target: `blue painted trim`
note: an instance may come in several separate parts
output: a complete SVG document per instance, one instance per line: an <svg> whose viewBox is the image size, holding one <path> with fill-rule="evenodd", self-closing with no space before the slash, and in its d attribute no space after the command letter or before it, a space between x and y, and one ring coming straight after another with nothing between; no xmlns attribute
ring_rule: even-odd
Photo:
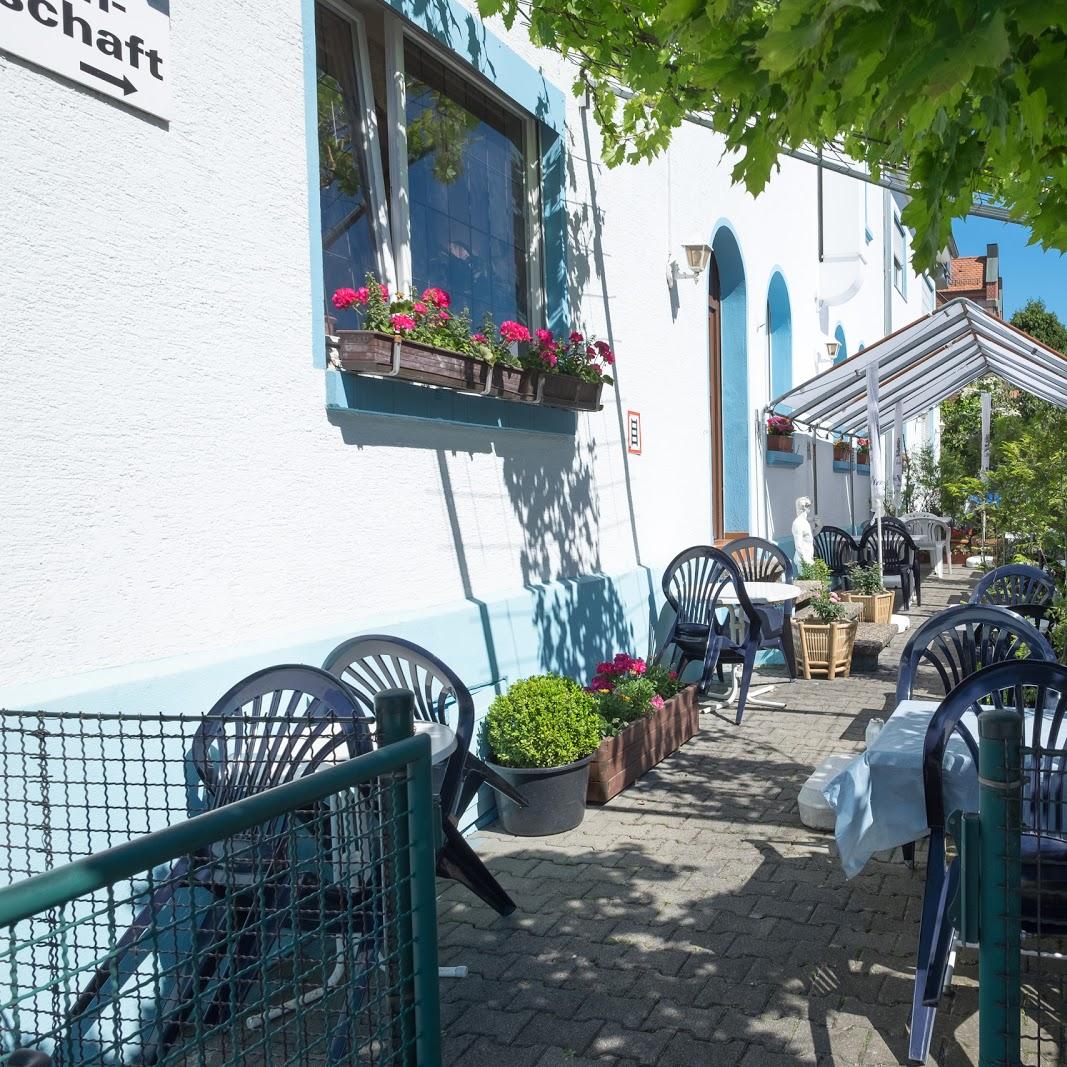
<svg viewBox="0 0 1067 1067"><path fill-rule="evenodd" d="M423 423L510 430L574 438L577 430L577 414L571 411L461 393L448 389L436 389L404 381L382 379L327 370L326 380L326 407L328 411L353 415L359 414L416 420Z"/></svg>
<svg viewBox="0 0 1067 1067"><path fill-rule="evenodd" d="M795 468L803 464L804 458L801 454L794 452L780 452L769 450L766 453L766 461L769 466L778 466Z"/></svg>
<svg viewBox="0 0 1067 1067"><path fill-rule="evenodd" d="M854 469L854 465L852 461L833 460L833 471L840 473L849 473Z"/></svg>
<svg viewBox="0 0 1067 1067"><path fill-rule="evenodd" d="M567 234L567 220L565 198L566 150L563 136L547 125L542 125L540 132L542 216L542 248L545 301L545 325L557 335L567 333L571 326L568 313L567 269L568 261Z"/></svg>
<svg viewBox="0 0 1067 1067"><path fill-rule="evenodd" d="M855 471L862 476L870 476L870 465L859 465L858 463L855 467Z"/></svg>
<svg viewBox="0 0 1067 1067"><path fill-rule="evenodd" d="M301 13L303 41L305 114L305 128L307 151L309 242L310 256L311 332L313 365L321 369L327 366L323 313L325 304L321 209L319 179L320 162L319 155L315 13L315 0L301 0Z"/></svg>
<svg viewBox="0 0 1067 1067"><path fill-rule="evenodd" d="M867 243L871 243L873 241L874 235L870 228L865 225L865 238Z"/></svg>
<svg viewBox="0 0 1067 1067"><path fill-rule="evenodd" d="M767 298L768 323L771 370L771 398L778 397L789 391L793 381L793 356L791 306L787 283L781 270L776 268L772 273L768 287Z"/></svg>
<svg viewBox="0 0 1067 1067"><path fill-rule="evenodd" d="M839 349L834 361L837 364L844 361L849 356L845 332L842 324L839 322L836 326L834 336L839 344Z"/></svg>

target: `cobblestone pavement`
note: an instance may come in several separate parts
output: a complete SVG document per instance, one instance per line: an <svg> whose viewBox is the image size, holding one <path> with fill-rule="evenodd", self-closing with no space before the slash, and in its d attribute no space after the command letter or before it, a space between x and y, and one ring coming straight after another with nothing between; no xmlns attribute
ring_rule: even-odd
<svg viewBox="0 0 1067 1067"><path fill-rule="evenodd" d="M462 888L450 884L440 899L441 963L470 967L467 980L442 980L446 1064L518 1067L612 1063L620 1065L875 1065L904 1063L923 873L896 862L872 861L856 879L845 881L830 837L802 827L796 794L815 765L831 753L861 749L867 720L892 712L897 661L905 639L899 635L882 655L878 672L845 680L784 683L774 693L790 705L784 710L748 710L740 728L724 713L705 712L700 735L606 806L590 810L579 829L549 839L517 839L489 828L473 841L521 909L507 920L497 917ZM930 1062L943 1066L976 1063L977 1028L974 960L962 952L952 994L941 1006ZM962 598L971 580L957 571L956 581L924 581L924 616Z"/></svg>

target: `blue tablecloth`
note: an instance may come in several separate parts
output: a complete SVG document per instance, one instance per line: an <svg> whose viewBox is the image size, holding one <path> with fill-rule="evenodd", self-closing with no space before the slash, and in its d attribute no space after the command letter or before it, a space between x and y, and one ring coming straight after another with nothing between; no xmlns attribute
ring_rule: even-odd
<svg viewBox="0 0 1067 1067"><path fill-rule="evenodd" d="M908 700L899 704L870 748L859 755L824 787L823 795L836 813L835 836L846 877L855 877L875 852L900 846L921 838L927 831L922 765L924 741L928 725L939 704L935 701ZM964 740L955 735L949 740L944 761L944 796L946 813L956 810L977 811L978 799L977 772ZM964 726L977 738L977 721L972 713L963 717Z"/></svg>

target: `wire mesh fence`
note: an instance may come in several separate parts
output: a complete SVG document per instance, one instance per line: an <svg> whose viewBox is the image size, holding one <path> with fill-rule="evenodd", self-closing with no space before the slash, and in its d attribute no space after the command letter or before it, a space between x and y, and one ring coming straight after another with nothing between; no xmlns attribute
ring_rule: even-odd
<svg viewBox="0 0 1067 1067"><path fill-rule="evenodd" d="M31 1049L54 1067L136 1064L194 1065L429 1064L439 1062L434 869L429 744L426 738L408 738L353 757L338 731L317 726L310 744L306 716L276 716L242 723L236 733L215 732L205 744L202 717L0 713L0 1064L16 1064ZM237 767L244 781L269 785L221 805L220 767ZM275 774L283 752L287 769L276 786L267 776L268 763Z"/></svg>

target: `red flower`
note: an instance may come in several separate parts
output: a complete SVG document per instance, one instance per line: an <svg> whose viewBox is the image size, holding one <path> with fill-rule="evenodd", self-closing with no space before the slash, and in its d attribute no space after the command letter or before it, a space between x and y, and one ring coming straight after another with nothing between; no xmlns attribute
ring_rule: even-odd
<svg viewBox="0 0 1067 1067"><path fill-rule="evenodd" d="M502 338L510 343L519 342L529 342L531 339L530 331L524 326L511 320L507 320L501 324L499 331Z"/></svg>
<svg viewBox="0 0 1067 1067"><path fill-rule="evenodd" d="M425 290L422 295L422 299L442 309L449 307L451 302L449 294L440 288L430 287Z"/></svg>
<svg viewBox="0 0 1067 1067"><path fill-rule="evenodd" d="M536 330L536 336L539 342L543 344L548 344L552 342L553 338L552 331L544 328Z"/></svg>
<svg viewBox="0 0 1067 1067"><path fill-rule="evenodd" d="M413 310L416 314L425 315L428 311L427 305L421 302L415 302L413 305Z"/></svg>
<svg viewBox="0 0 1067 1067"><path fill-rule="evenodd" d="M416 328L416 323L410 316L400 313L391 315L390 321L394 329L399 333L404 333L412 331Z"/></svg>
<svg viewBox="0 0 1067 1067"><path fill-rule="evenodd" d="M438 314L439 321L447 321L451 318L450 314L446 311L440 310Z"/></svg>
<svg viewBox="0 0 1067 1067"><path fill-rule="evenodd" d="M549 367L556 367L558 363L558 357L554 351L546 350L541 353L541 360Z"/></svg>
<svg viewBox="0 0 1067 1067"><path fill-rule="evenodd" d="M569 336L569 340L573 343L580 343L584 341L584 338L582 334L574 330Z"/></svg>
<svg viewBox="0 0 1067 1067"><path fill-rule="evenodd" d="M471 335L471 340L478 343L483 344L487 344L488 340L484 334L480 333L476 333Z"/></svg>
<svg viewBox="0 0 1067 1067"><path fill-rule="evenodd" d="M343 310L349 308L358 303L364 302L359 299L359 294L355 289L349 288L339 288L333 295L332 300L334 307L339 310Z"/></svg>

